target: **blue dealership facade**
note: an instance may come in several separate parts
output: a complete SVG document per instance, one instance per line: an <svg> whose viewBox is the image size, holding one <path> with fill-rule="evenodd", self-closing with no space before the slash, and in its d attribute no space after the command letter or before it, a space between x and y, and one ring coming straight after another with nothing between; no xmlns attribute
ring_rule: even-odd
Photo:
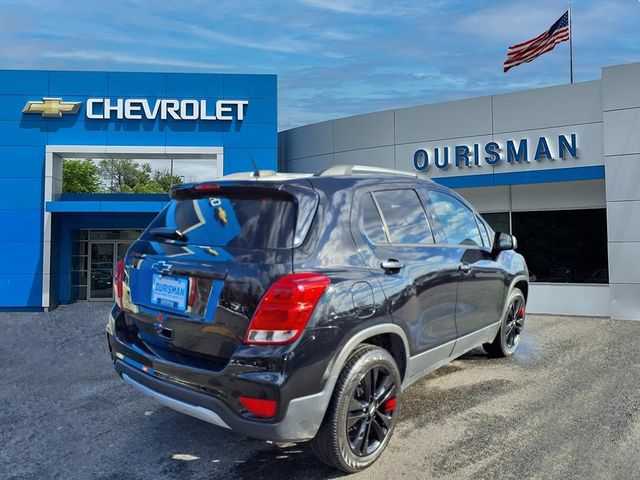
<svg viewBox="0 0 640 480"><path fill-rule="evenodd" d="M252 169L253 161L262 169L277 169L277 88L275 75L35 71L0 70L0 224L4 227L0 232L0 310L41 310L82 299L108 299L112 297L110 275L117 257L168 201L166 194L66 193L62 191L62 172L65 159L126 159L169 165L173 173L192 172L180 178L199 180Z"/></svg>

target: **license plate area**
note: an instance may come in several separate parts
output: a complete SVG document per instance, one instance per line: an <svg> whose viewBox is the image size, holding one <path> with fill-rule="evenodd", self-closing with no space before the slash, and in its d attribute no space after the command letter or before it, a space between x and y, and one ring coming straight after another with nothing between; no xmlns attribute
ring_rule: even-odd
<svg viewBox="0 0 640 480"><path fill-rule="evenodd" d="M151 304L171 309L178 312L185 312L187 308L187 300L189 288L189 279L182 277L169 276L158 274L153 274L151 286Z"/></svg>

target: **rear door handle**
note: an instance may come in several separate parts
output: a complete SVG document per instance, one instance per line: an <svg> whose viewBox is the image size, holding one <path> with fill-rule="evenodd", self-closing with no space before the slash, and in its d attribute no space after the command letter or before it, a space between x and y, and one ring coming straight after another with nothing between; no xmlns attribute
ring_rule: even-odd
<svg viewBox="0 0 640 480"><path fill-rule="evenodd" d="M398 271L404 267L403 263L395 259L388 259L388 260L381 262L380 267L386 271L394 273Z"/></svg>
<svg viewBox="0 0 640 480"><path fill-rule="evenodd" d="M459 270L465 275L469 275L473 269L472 266L466 263L463 263L459 266Z"/></svg>

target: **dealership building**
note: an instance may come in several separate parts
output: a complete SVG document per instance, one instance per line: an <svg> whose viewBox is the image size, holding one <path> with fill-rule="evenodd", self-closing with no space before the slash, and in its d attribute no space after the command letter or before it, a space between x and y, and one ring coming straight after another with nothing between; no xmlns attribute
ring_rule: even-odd
<svg viewBox="0 0 640 480"><path fill-rule="evenodd" d="M257 167L288 172L313 172L341 164L356 164L420 172L458 191L482 213L495 230L510 231L518 237L520 251L526 256L532 277L529 312L605 316L640 321L640 63L603 68L601 80L379 112L333 120L277 133L276 76L270 75L184 74L47 71L0 71L0 224L0 310L41 310L80 300L112 300L113 294L110 277L116 260L167 202L167 194L123 193L113 187L120 181L116 165L135 164L150 175L164 171L185 181L199 181ZM63 168L87 158L102 172L103 193L63 192Z"/></svg>
<svg viewBox="0 0 640 480"><path fill-rule="evenodd" d="M452 188L469 200L496 230L513 232L528 263L532 280L528 312L603 316L640 320L640 63L603 68L600 80L379 112L328 121L281 132L279 139L279 165L281 170L292 172L311 172L340 164L357 164L422 172L436 181Z"/></svg>
<svg viewBox="0 0 640 480"><path fill-rule="evenodd" d="M78 300L113 300L111 277L115 262L169 200L166 194L100 193L63 192L63 167L68 159L90 159L105 167L125 161L148 165L152 171L166 171L187 181L198 181L253 168L252 160L262 169L277 169L277 121L276 76L270 75L187 74L49 71L7 71L0 72L0 226L0 310L42 310ZM106 179L107 187L118 179Z"/></svg>

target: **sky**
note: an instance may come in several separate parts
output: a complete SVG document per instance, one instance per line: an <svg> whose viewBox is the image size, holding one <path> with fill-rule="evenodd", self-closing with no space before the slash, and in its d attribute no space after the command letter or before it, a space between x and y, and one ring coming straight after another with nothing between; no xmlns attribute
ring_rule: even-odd
<svg viewBox="0 0 640 480"><path fill-rule="evenodd" d="M526 1L362 0L31 0L0 0L0 68L131 71L250 73L277 73L279 130L325 120L369 112L567 83L569 79L569 50L567 41L533 62L502 73L502 66L508 46L534 37L551 26L567 10L567 2L547 0ZM573 7L574 81L600 79L602 66L640 61L640 2L636 0L574 0Z"/></svg>

